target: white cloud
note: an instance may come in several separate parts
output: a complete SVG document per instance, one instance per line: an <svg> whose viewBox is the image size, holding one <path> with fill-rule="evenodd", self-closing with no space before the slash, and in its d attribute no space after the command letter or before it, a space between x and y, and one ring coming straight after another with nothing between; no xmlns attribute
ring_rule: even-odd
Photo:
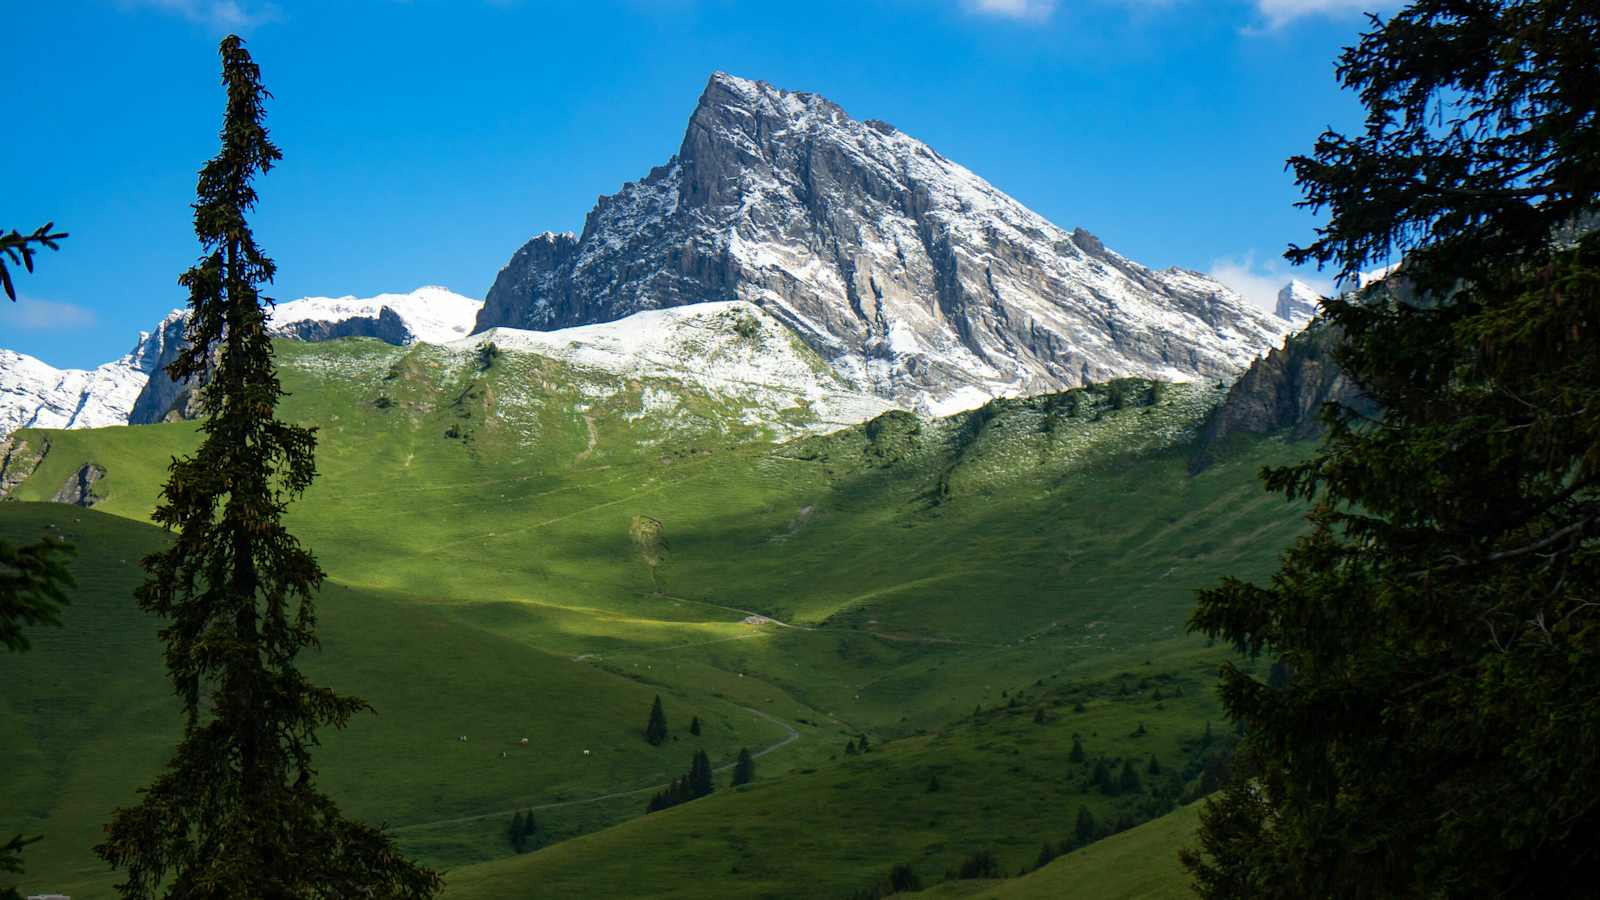
<svg viewBox="0 0 1600 900"><path fill-rule="evenodd" d="M1371 12L1383 12L1403 4L1400 0L1255 0L1255 5L1263 20L1266 30L1276 30L1298 19L1316 15L1330 16L1353 15Z"/></svg>
<svg viewBox="0 0 1600 900"><path fill-rule="evenodd" d="M269 0L254 3L249 0L121 0L123 7L131 9L147 9L178 16L195 23L222 30L242 30L281 19L281 12L277 5Z"/></svg>
<svg viewBox="0 0 1600 900"><path fill-rule="evenodd" d="M22 296L13 304L0 295L0 328L28 330L63 330L88 327L96 320L92 311L69 303L59 303Z"/></svg>
<svg viewBox="0 0 1600 900"><path fill-rule="evenodd" d="M1327 278L1315 277L1307 271L1294 271L1280 260L1275 259L1264 265L1257 263L1255 255L1253 251L1240 258L1224 258L1213 261L1208 275L1236 291L1253 305L1269 313L1275 312L1278 292L1293 279L1298 280L1325 296L1333 293L1333 282Z"/></svg>
<svg viewBox="0 0 1600 900"><path fill-rule="evenodd" d="M966 7L974 13L1022 21L1047 21L1053 14L1057 5L1057 0L965 0Z"/></svg>

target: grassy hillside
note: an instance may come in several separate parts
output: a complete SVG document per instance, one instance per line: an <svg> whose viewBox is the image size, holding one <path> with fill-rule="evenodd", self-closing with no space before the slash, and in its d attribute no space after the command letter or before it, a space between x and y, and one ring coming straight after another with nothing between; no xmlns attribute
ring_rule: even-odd
<svg viewBox="0 0 1600 900"><path fill-rule="evenodd" d="M1045 685L1017 691L1018 703L979 714L938 732L897 740L866 754L846 755L830 766L741 790L727 791L530 854L447 872L447 900L564 896L627 898L666 896L725 898L807 896L844 898L873 883L896 864L907 864L931 887L978 850L994 852L1007 874L1034 866L1042 844L1065 841L1080 805L1106 823L1148 818L1166 807L1150 808L1152 793L1179 795L1206 748L1194 723L1220 715L1210 690L1216 653L1191 650L1173 654L1168 663L1098 682L1047 680ZM1156 823L1096 843L1004 887L1025 891L1004 896L1064 896L1047 889L1079 880L1123 891L1117 895L1088 890L1090 896L1179 896L1184 882L1175 860L1177 844L1188 832ZM1144 773L1150 756L1162 762L1163 774L1145 777L1146 794L1108 797L1095 789L1090 774L1100 758L1118 767L1126 756ZM1137 879L1116 871L1140 854L1149 854ZM1070 759L1073 735L1081 736L1088 757L1080 763Z"/></svg>
<svg viewBox="0 0 1600 900"><path fill-rule="evenodd" d="M353 341L278 345L291 418L320 427L319 480L289 518L332 577L322 599L324 649L307 664L323 682L370 699L380 712L327 739L321 776L352 813L391 824L408 850L439 866L462 867L511 853L503 834L512 809L536 805L549 842L637 818L653 788L685 767L698 740L723 764L741 747L770 748L751 798L799 782L850 775L840 748L855 733L899 742L856 774L870 781L881 760L966 752L934 743L935 736L1035 685L1100 682L1113 673L1185 665L1194 679L1216 659L1182 631L1194 590L1225 574L1263 576L1300 525L1299 510L1261 492L1255 470L1304 451L1272 439L1249 442L1197 477L1187 474L1185 442L1215 395L1207 389L1133 382L989 407L939 422L894 413L857 428L783 442L732 400L656 378L622 382L534 355L504 353L486 368L474 354ZM108 882L88 851L101 821L160 765L176 722L150 622L131 605L138 555L164 538L147 524L168 459L194 445L194 426L183 424L20 435L51 450L13 499L45 501L85 462L106 468L93 511L24 502L0 504L0 536L25 539L53 521L80 544L80 586L63 630L39 632L33 654L0 658L0 759L19 761L1 778L0 830L46 831L51 838L31 850L28 887L101 897ZM676 741L653 749L637 735L654 694L662 694ZM1037 853L1035 826L1076 811L1068 792L1017 830L1017 855ZM664 540L643 549L630 533L636 516L656 520ZM1210 711L1181 705L1164 714L1196 731ZM613 829L644 835L688 806ZM963 843L952 813L924 842ZM1062 751L1054 724L1021 753ZM699 740L684 729L691 714L708 724ZM860 860L862 874L903 860Z"/></svg>

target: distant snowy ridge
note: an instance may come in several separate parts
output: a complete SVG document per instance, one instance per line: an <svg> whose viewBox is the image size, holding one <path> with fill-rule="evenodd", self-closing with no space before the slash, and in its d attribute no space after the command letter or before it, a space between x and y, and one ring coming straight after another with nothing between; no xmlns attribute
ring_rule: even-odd
<svg viewBox="0 0 1600 900"><path fill-rule="evenodd" d="M306 340L321 340L350 336L376 337L398 345L416 343L445 344L470 335L482 303L438 286L425 286L405 294L387 293L368 298L344 297L309 297L277 304L270 314L269 326L276 334Z"/></svg>
<svg viewBox="0 0 1600 900"><path fill-rule="evenodd" d="M1005 394L1032 394L1130 375L1176 380L1232 378L1281 338L1288 325L1205 275L1176 269L1151 270L1110 251L1088 231L1060 229L968 170L884 122L855 120L825 98L719 73L710 77L676 155L641 179L598 201L580 235L543 233L520 248L498 275L478 320L478 329L500 326L544 330L616 320L640 311L736 299L753 302L787 325L848 380L906 408L937 408Z"/></svg>
<svg viewBox="0 0 1600 900"><path fill-rule="evenodd" d="M0 438L19 428L87 428L160 422L183 391L164 372L180 351L188 312L174 309L149 332L142 332L132 352L92 370L58 369L30 356L0 349ZM440 287L427 285L409 293L379 295L371 298L341 297L310 297L278 304L269 314L269 328L280 337L316 341L353 336L374 337L400 346L415 343L447 344L469 334L482 303Z"/></svg>

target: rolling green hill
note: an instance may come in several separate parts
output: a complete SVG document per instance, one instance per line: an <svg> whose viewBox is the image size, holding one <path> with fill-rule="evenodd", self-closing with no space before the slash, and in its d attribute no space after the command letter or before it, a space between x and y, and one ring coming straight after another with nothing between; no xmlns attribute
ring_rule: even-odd
<svg viewBox="0 0 1600 900"><path fill-rule="evenodd" d="M279 343L288 417L320 427L319 479L288 520L331 575L321 599L323 649L306 663L320 681L368 699L379 712L326 739L319 760L323 781L353 814L392 826L407 850L451 871L451 896L498 896L489 885L578 878L598 854L660 861L660 887L717 884L718 896L784 896L783 884L824 884L848 894L897 862L915 862L934 877L1001 823L1008 838L994 847L1014 870L1068 829L1083 792L1055 765L1074 732L1105 734L1103 754L1131 753L1130 716L1149 723L1148 744L1172 754L1216 715L1207 684L1220 652L1183 633L1194 590L1225 574L1263 576L1300 526L1300 510L1260 491L1257 468L1297 457L1303 446L1249 438L1201 474L1189 475L1187 444L1216 391L1130 381L1048 397L1003 401L942 421L895 413L823 436L800 403L777 429L732 398L666 378L624 380L530 353L477 354L347 340L323 344ZM90 853L100 822L161 764L177 724L151 621L132 605L138 557L165 538L148 523L168 459L194 445L193 424L17 434L49 452L11 499L45 501L86 462L105 468L93 510L34 502L0 503L0 537L25 540L53 523L79 545L79 587L62 629L37 632L32 654L0 657L0 759L17 760L1 778L0 830L47 833L29 852L26 888L102 897L113 880ZM684 769L697 745L722 766L743 746L764 750L757 785L639 819L652 790ZM974 723L974 706L992 710L1018 693L1050 705L1123 674L1136 681L1166 674L1188 685L1183 702L1094 697L1083 715L1050 708L1047 725L1012 715ZM514 859L504 833L513 810L536 806L544 850ZM657 749L639 736L653 695L663 696L674 738ZM939 765L964 774L934 808L913 787ZM864 834L859 846L817 832L842 809ZM696 862L670 863L665 851L693 832ZM866 733L883 751L846 758L843 743ZM641 548L635 519L657 521L662 540ZM770 864L747 867L724 827ZM782 849L806 834L828 845L804 855ZM698 739L685 730L691 715L707 724Z"/></svg>

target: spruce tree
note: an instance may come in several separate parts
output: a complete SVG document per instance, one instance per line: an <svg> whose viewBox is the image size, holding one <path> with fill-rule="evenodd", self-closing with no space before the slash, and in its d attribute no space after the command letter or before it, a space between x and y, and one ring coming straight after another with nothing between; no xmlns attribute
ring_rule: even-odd
<svg viewBox="0 0 1600 900"><path fill-rule="evenodd" d="M64 590L75 583L65 564L74 553L74 547L47 535L41 542L18 547L0 540L0 646L11 652L25 652L31 646L21 627L43 625L60 626L59 608L68 602ZM35 244L54 250L59 249L56 241L69 235L53 232L53 223L48 223L29 234L0 232L0 284L11 301L15 302L16 294L7 264L21 264L26 271L32 272ZM22 849L42 838L16 835L0 846L0 875L23 873ZM14 887L0 887L0 900L21 900Z"/></svg>
<svg viewBox="0 0 1600 900"><path fill-rule="evenodd" d="M700 736L702 732L702 727L698 716L693 716L689 728L689 734L696 736Z"/></svg>
<svg viewBox="0 0 1600 900"><path fill-rule="evenodd" d="M1155 755L1151 753L1147 768L1147 774L1154 776L1162 775L1163 769Z"/></svg>
<svg viewBox="0 0 1600 900"><path fill-rule="evenodd" d="M180 278L191 298L187 345L167 372L176 380L193 377L202 383L202 443L192 456L174 460L153 519L178 534L172 545L141 560L149 578L136 594L141 608L165 618L166 665L184 712L183 734L172 759L135 806L116 810L96 853L127 876L118 888L123 898L238 898L431 897L442 887L439 875L403 860L383 831L344 818L333 802L315 787L311 755L318 728L343 726L367 704L311 684L295 665L300 650L316 646L312 597L324 577L314 558L279 522L287 503L308 487L314 476L314 432L275 419L279 388L259 285L270 282L275 268L252 239L245 217L257 200L251 181L281 158L263 126L265 92L258 69L237 36L221 41L222 79L227 95L221 152L200 171L193 221L205 256Z"/></svg>
<svg viewBox="0 0 1600 900"><path fill-rule="evenodd" d="M693 758L688 778L689 789L691 798L698 798L708 795L714 791L714 779L713 772L707 753L703 750L697 750Z"/></svg>
<svg viewBox="0 0 1600 900"><path fill-rule="evenodd" d="M1127 794L1141 793L1143 789L1142 781L1137 768L1131 758L1124 759L1118 785L1120 793Z"/></svg>
<svg viewBox="0 0 1600 900"><path fill-rule="evenodd" d="M1115 796L1119 791L1119 783L1113 776L1109 765L1104 758L1097 760L1093 770L1092 781L1100 792L1108 796Z"/></svg>
<svg viewBox="0 0 1600 900"><path fill-rule="evenodd" d="M1069 754L1069 761L1075 764L1082 764L1086 758L1081 736L1075 734L1073 737L1073 743L1072 748Z"/></svg>
<svg viewBox="0 0 1600 900"><path fill-rule="evenodd" d="M753 779L755 772L755 764L753 758L747 748L741 748L733 770L731 783L734 787L750 783Z"/></svg>
<svg viewBox="0 0 1600 900"><path fill-rule="evenodd" d="M515 852L521 853L525 848L524 837L524 829L525 821L523 812L516 812L513 817L508 830L508 839Z"/></svg>
<svg viewBox="0 0 1600 900"><path fill-rule="evenodd" d="M650 744L658 746L665 741L668 735L668 730L662 702L660 696L656 695L652 704L644 731L644 737Z"/></svg>
<svg viewBox="0 0 1600 900"><path fill-rule="evenodd" d="M1292 165L1309 209L1327 214L1313 244L1288 250L1291 261L1327 264L1348 281L1374 266L1402 259L1399 270L1381 285L1324 304L1339 369L1381 413L1326 409L1327 436L1308 462L1266 472L1269 489L1311 503L1310 526L1266 585L1230 580L1202 594L1192 624L1207 635L1283 659L1287 682L1275 690L1234 665L1223 670L1222 697L1230 717L1246 724L1233 780L1203 813L1199 851L1185 856L1202 897L1281 897L1333 892L1346 897L1568 897L1589 894L1600 880L1600 753L1600 430L1600 232L1600 12L1592 0L1416 0L1386 20L1377 19L1339 61L1337 77L1366 106L1365 128L1352 134L1326 133Z"/></svg>
<svg viewBox="0 0 1600 900"><path fill-rule="evenodd" d="M1093 814L1086 806L1080 805L1075 824L1073 838L1074 845L1080 847L1088 845L1097 839L1099 831L1099 825Z"/></svg>

